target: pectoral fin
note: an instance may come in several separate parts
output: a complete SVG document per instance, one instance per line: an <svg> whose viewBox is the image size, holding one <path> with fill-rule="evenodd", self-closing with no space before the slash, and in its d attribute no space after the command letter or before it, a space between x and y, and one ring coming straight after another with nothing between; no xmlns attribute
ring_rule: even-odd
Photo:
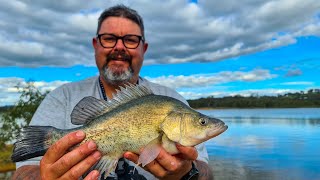
<svg viewBox="0 0 320 180"><path fill-rule="evenodd" d="M160 143L159 138L157 138L153 140L146 145L143 150L140 154L138 161L138 164L142 163L142 167L143 167L153 161L159 155L161 148L159 141Z"/></svg>
<svg viewBox="0 0 320 180"><path fill-rule="evenodd" d="M164 134L162 137L162 146L168 153L172 155L173 154L178 154L179 152L179 150L178 150L174 141L172 141Z"/></svg>

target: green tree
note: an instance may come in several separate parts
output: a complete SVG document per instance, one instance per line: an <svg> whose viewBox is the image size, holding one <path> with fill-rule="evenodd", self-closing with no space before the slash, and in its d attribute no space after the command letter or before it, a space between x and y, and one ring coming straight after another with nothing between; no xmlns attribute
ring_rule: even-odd
<svg viewBox="0 0 320 180"><path fill-rule="evenodd" d="M5 144L11 142L16 136L19 132L21 127L29 124L33 115L40 104L48 92L48 91L44 92L43 94L40 90L36 88L33 82L27 82L26 86L17 85L16 87L20 95L18 102L11 108L8 109L2 114L0 124L1 125L0 130L0 147L4 147Z"/></svg>

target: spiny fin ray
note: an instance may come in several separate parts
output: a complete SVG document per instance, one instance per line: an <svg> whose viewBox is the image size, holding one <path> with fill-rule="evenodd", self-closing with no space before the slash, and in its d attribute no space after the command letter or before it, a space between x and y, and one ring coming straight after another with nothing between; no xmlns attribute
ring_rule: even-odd
<svg viewBox="0 0 320 180"><path fill-rule="evenodd" d="M128 102L132 100L137 99L141 97L153 94L152 90L149 88L143 85L135 85L128 83L130 84L125 84L123 88L121 85L120 90L117 90L117 94L113 94L113 99L112 99L108 101L101 100L91 96L85 97L81 100L78 103L74 108L71 114L71 122L76 125L80 125L91 122L92 120L101 115L110 111L115 108Z"/></svg>
<svg viewBox="0 0 320 180"><path fill-rule="evenodd" d="M83 177L84 177L89 174L92 170L98 170L99 172L99 178L97 179L101 179L101 176L104 175L104 177L102 179L106 179L107 177L110 173L115 171L117 164L118 160L117 158L115 159L112 158L107 156L102 156L102 158L88 171L87 172Z"/></svg>

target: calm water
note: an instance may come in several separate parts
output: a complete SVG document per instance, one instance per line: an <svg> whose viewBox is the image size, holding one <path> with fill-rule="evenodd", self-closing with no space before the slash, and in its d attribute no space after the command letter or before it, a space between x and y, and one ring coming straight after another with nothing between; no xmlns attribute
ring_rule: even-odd
<svg viewBox="0 0 320 180"><path fill-rule="evenodd" d="M210 164L214 167L215 180L226 179L284 179L297 180L304 179L309 180L316 179L320 179L320 108L298 108L296 109L235 109L213 110L201 110L202 113L215 117L220 118L228 124L229 128L226 132L215 138L207 142L207 148L210 158Z"/></svg>

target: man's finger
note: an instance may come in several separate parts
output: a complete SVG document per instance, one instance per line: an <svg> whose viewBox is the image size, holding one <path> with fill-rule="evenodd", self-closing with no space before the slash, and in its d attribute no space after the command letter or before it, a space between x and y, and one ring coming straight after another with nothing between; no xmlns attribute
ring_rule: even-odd
<svg viewBox="0 0 320 180"><path fill-rule="evenodd" d="M191 160L193 161L197 159L198 155L198 153L195 147L186 147L181 145L177 143L176 146L177 148L180 152L180 154L178 154L178 158L179 157L186 160Z"/></svg>
<svg viewBox="0 0 320 180"><path fill-rule="evenodd" d="M74 149L63 156L57 161L53 164L51 168L54 169L58 177L62 175L68 171L70 169L76 165L84 159L88 157L93 152L97 149L97 145L92 141L89 141L85 143Z"/></svg>
<svg viewBox="0 0 320 180"><path fill-rule="evenodd" d="M152 161L144 167L143 168L151 170L156 170L154 171L161 170L166 170L166 169L170 171L174 170L179 164L179 163L175 157L169 154L163 149L161 149L160 153L154 161ZM131 152L126 152L124 155L125 158L135 163L136 165L138 162L139 156ZM162 168L165 167L167 168Z"/></svg>
<svg viewBox="0 0 320 180"><path fill-rule="evenodd" d="M84 179L85 180L94 180L98 179L99 175L99 171L95 170L91 171Z"/></svg>
<svg viewBox="0 0 320 180"><path fill-rule="evenodd" d="M167 171L173 172L174 171L181 165L181 160L174 156L173 156L163 149L162 148L159 154L156 159L157 162Z"/></svg>
<svg viewBox="0 0 320 180"><path fill-rule="evenodd" d="M148 171L154 175L159 178L164 177L167 175L167 171L155 160L151 162L144 167L141 167ZM126 152L124 155L125 158L135 163L136 165L138 162L139 156L131 152Z"/></svg>
<svg viewBox="0 0 320 180"><path fill-rule="evenodd" d="M90 169L101 157L101 153L97 151L96 151L82 161L77 164L74 166L64 174L63 175L61 178L64 179L78 179ZM89 173L86 177L88 179L93 176L97 177L96 171L92 173L94 174Z"/></svg>
<svg viewBox="0 0 320 180"><path fill-rule="evenodd" d="M82 131L75 131L77 132L72 132L66 135L60 139L48 149L42 160L42 163L47 164L52 164L62 157L70 148L79 143L85 138L85 133Z"/></svg>
<svg viewBox="0 0 320 180"><path fill-rule="evenodd" d="M136 165L138 162L139 156L131 152L126 152L125 154L124 152L124 156L123 154L124 158L125 158L135 163Z"/></svg>

